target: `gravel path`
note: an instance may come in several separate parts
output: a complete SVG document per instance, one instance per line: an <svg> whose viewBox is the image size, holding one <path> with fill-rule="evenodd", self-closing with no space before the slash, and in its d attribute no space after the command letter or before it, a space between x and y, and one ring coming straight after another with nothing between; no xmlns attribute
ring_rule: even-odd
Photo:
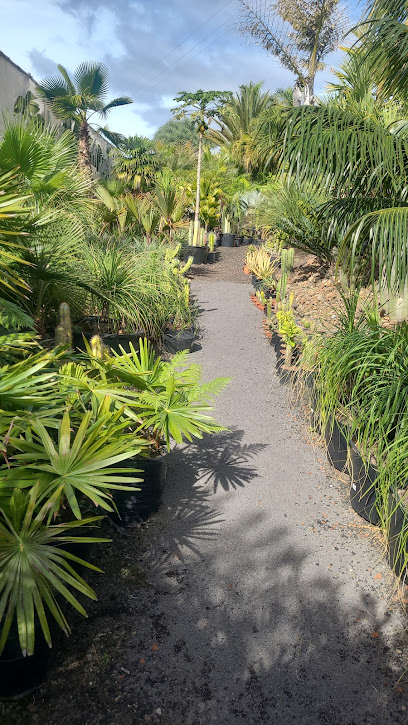
<svg viewBox="0 0 408 725"><path fill-rule="evenodd" d="M406 621L399 604L392 600L393 582L374 533L349 507L346 484L338 480L320 452L310 445L307 428L299 419L276 375L274 353L261 332L261 314L250 302L248 280L240 273L243 251L223 249L220 263L196 276L192 285L201 310L202 349L192 354L192 360L203 365L206 377L229 375L233 380L217 404L217 417L230 431L172 453L164 508L145 528L111 547L106 564L111 590L109 607L104 599L92 610L89 622L77 629L58 661L50 682L32 704L30 717L19 712L18 723L45 722L49 725L137 725L148 722L166 725L328 725L406 725L408 718L406 686L393 688L408 662L408 643L404 630ZM75 690L71 681L76 667Z"/></svg>

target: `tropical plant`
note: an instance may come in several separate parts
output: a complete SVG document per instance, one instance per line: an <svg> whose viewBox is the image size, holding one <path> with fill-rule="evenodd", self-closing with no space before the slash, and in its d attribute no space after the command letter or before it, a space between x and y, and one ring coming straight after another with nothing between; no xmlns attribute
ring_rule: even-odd
<svg viewBox="0 0 408 725"><path fill-rule="evenodd" d="M290 183L284 182L280 184L272 183L263 188L262 194L256 207L256 219L259 226L267 237L277 231L283 234L286 242L299 249L316 255L327 265L333 260L332 249L338 239L333 235L329 236L329 229L330 221L326 221L326 217L322 211L322 207L328 196L309 183L298 184L294 181Z"/></svg>
<svg viewBox="0 0 408 725"><path fill-rule="evenodd" d="M62 505L68 505L76 519L82 518L78 495L107 511L113 511L111 490L128 488L127 483L136 483L142 479L121 476L122 470L110 466L139 454L142 448L136 437L125 433L126 422L121 421L121 410L110 412L105 398L100 405L98 415L94 418L91 411L83 413L79 427L72 433L73 421L66 411L62 417L47 424L38 419L33 421L28 428L17 437L11 433L8 437L10 445L16 452L8 458L9 467L0 473L2 489L13 487L32 488L38 480L38 504L52 498L53 504L50 510L50 516L58 513ZM57 442L54 441L47 428L57 432Z"/></svg>
<svg viewBox="0 0 408 725"><path fill-rule="evenodd" d="M198 132L199 140L197 166L197 179L194 224L194 239L193 244L197 246L200 222L199 219L201 180L201 172L203 145L203 140L206 133L213 118L217 116L220 106L226 103L231 98L232 93L228 91L204 91L200 89L194 93L184 92L180 92L174 99L179 105L171 110L177 120L189 118L196 128Z"/></svg>
<svg viewBox="0 0 408 725"><path fill-rule="evenodd" d="M147 138L139 136L132 136L121 140L111 153L113 160L113 170L118 179L125 181L129 188L133 191L140 191L144 192L153 186L160 168L160 159L151 140Z"/></svg>
<svg viewBox="0 0 408 725"><path fill-rule="evenodd" d="M171 241L177 228L185 226L184 215L187 208L187 200L183 191L178 189L176 185L173 177L169 170L165 169L158 178L154 191L154 198L161 215L161 220L160 224L161 230L168 231L169 239Z"/></svg>
<svg viewBox="0 0 408 725"><path fill-rule="evenodd" d="M69 635L70 629L60 600L64 600L86 617L86 611L71 590L96 601L95 593L79 574L73 563L95 571L100 569L62 548L64 544L76 544L109 541L96 536L72 536L71 532L81 527L88 528L102 517L94 517L75 522L50 524L46 522L60 492L58 488L49 500L39 507L38 502L38 483L26 494L18 489L14 489L7 508L0 509L0 621L2 625L0 641L0 654L3 650L12 626L16 623L21 648L24 655L33 655L36 635L41 629L48 646L53 645L49 622L50 614L65 633Z"/></svg>
<svg viewBox="0 0 408 725"><path fill-rule="evenodd" d="M259 170L261 160L258 153L257 136L259 119L270 110L271 104L273 99L269 92L262 93L262 82L256 83L251 82L247 85L241 85L239 90L219 111L216 119L219 129L209 129L207 137L217 145L226 148L232 160L244 171L248 173L254 173Z"/></svg>
<svg viewBox="0 0 408 725"><path fill-rule="evenodd" d="M194 364L187 365L188 354L186 351L175 354L171 362L166 362L156 355L148 340L139 340L139 352L130 344L130 353L115 354L113 358L107 365L107 374L109 380L118 380L139 391L138 399L131 409L136 418L141 421L140 430L150 437L154 453L159 451L164 441L169 451L171 442L182 443L184 438L191 442L193 437L202 438L204 433L216 433L225 429L214 421L208 414L213 410L212 401L225 387L230 379L224 378L217 378L207 383L201 383L201 367Z"/></svg>
<svg viewBox="0 0 408 725"><path fill-rule="evenodd" d="M104 120L113 108L132 103L132 99L128 97L121 97L115 98L108 102L106 98L109 86L108 71L104 64L96 62L83 62L76 68L72 80L63 65L58 65L61 76L44 79L38 87L39 93L52 110L56 117L73 123L79 137L78 158L80 166L86 172L91 173L90 139L91 118L96 114Z"/></svg>
<svg viewBox="0 0 408 725"><path fill-rule="evenodd" d="M296 79L293 94L293 105L314 104L314 82L317 71L324 68L323 58L336 48L344 32L344 17L337 0L321 0L311 3L306 0L278 0L274 3L250 0L240 0L242 17L239 29L242 34L249 35L268 52L277 57L284 67L296 75Z"/></svg>

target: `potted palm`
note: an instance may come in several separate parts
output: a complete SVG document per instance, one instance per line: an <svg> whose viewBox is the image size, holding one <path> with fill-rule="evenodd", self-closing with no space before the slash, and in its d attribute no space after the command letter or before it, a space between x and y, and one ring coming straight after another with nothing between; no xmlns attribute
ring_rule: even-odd
<svg viewBox="0 0 408 725"><path fill-rule="evenodd" d="M212 410L212 400L226 385L229 379L219 378L204 384L200 382L200 371L197 365L187 365L187 352L181 352L175 355L170 363L157 356L149 342L140 340L138 353L132 346L130 353L116 354L104 364L108 381L124 383L127 388L133 391L134 397L131 404L126 407L123 414L129 428L146 439L149 445L133 461L134 468L142 472L143 482L137 484L141 491L130 498L124 491L115 493L114 498L122 521L126 526L143 520L159 508L165 479L167 460L166 455L170 450L172 444L181 444L185 439L191 442L194 437L202 439L204 432L209 434L225 430L208 415Z"/></svg>
<svg viewBox="0 0 408 725"><path fill-rule="evenodd" d="M73 592L95 600L96 594L78 573L78 565L96 571L101 570L67 550L68 545L108 541L98 536L73 536L72 532L85 527L87 531L101 517L95 517L64 523L51 523L50 516L61 495L61 487L56 489L50 497L40 504L40 485L37 481L26 494L16 487L7 502L3 499L0 511L0 577L1 581L0 602L0 699L17 699L27 696L41 685L46 676L51 657L51 647L58 628L68 635L70 630L65 614L65 602L86 617L86 611ZM32 483L36 480L33 474Z"/></svg>

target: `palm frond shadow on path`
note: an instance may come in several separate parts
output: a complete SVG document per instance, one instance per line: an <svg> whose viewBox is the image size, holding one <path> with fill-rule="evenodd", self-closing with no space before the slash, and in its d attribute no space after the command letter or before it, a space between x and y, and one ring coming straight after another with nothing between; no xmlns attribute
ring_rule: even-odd
<svg viewBox="0 0 408 725"><path fill-rule="evenodd" d="M148 556L150 568L162 567L172 561L177 562L184 561L187 555L201 558L202 543L216 540L225 521L217 506L214 496L218 491L223 492L236 491L245 487L258 475L254 465L257 453L267 446L264 444L242 444L244 432L240 430L231 430L224 433L209 437L183 448L173 450L169 456L168 475L164 498L164 505L157 518L157 523L161 525L160 537L152 536Z"/></svg>
<svg viewBox="0 0 408 725"><path fill-rule="evenodd" d="M242 443L244 430L233 429L214 436L205 438L180 450L176 450L171 453L169 471L171 480L171 470L177 471L177 479L186 478L186 493L198 484L207 488L211 487L215 494L220 488L225 491L236 490L248 484L257 476L256 463L256 456L269 445L263 443L249 444ZM196 494L196 488L194 488L194 497Z"/></svg>

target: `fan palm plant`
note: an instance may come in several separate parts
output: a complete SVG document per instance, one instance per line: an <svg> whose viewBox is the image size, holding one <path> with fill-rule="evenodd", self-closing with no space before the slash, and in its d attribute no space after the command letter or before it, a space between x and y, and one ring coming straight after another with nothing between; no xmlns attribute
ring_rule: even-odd
<svg viewBox="0 0 408 725"><path fill-rule="evenodd" d="M56 117L73 123L79 134L78 158L81 169L91 173L90 138L90 129L91 119L95 114L104 119L113 108L132 103L132 99L128 97L118 97L107 102L107 95L109 87L108 71L104 64L96 62L83 62L76 68L72 80L63 65L58 65L60 76L43 80L39 87L39 92L49 106Z"/></svg>
<svg viewBox="0 0 408 725"><path fill-rule="evenodd" d="M2 627L0 639L0 654L4 648L12 626L16 620L21 649L24 655L32 655L34 651L36 630L39 624L48 646L53 644L48 620L50 615L67 635L71 632L61 604L63 598L85 617L86 611L71 590L96 601L96 595L71 564L75 563L96 571L101 570L60 547L65 544L103 542L108 540L99 537L81 536L72 536L71 531L82 527L89 527L101 518L95 517L69 523L47 524L46 520L61 491L56 490L53 496L39 508L38 503L39 484L35 484L27 495L19 489L14 490L7 509L0 509L0 620Z"/></svg>
<svg viewBox="0 0 408 725"><path fill-rule="evenodd" d="M118 380L137 390L138 394L131 406L134 415L140 423L140 430L150 437L154 451L159 451L164 439L169 451L171 442L182 443L184 439L191 441L193 437L202 438L204 433L215 433L226 429L217 423L208 414L213 410L212 401L226 386L230 379L219 378L207 383L201 383L201 368L197 365L187 365L187 352L176 353L171 362L165 362L156 356L149 342L140 340L138 353L131 344L129 353L115 354L113 358L107 365L107 375L109 380Z"/></svg>

